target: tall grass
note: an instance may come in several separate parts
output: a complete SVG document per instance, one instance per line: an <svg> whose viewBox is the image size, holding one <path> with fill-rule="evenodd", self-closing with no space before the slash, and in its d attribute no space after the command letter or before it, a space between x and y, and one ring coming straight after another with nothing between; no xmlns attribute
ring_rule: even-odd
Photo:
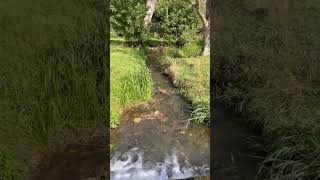
<svg viewBox="0 0 320 180"><path fill-rule="evenodd" d="M110 127L115 128L119 123L119 116L124 108L134 104L140 102L151 99L152 87L152 82L151 77L149 71L146 66L144 54L136 49L130 48L126 48L121 45L112 44L110 50L110 97L111 95L110 104Z"/></svg>
<svg viewBox="0 0 320 180"><path fill-rule="evenodd" d="M192 108L192 120L199 123L208 124L210 123L210 58L198 56L199 57L179 58L175 58L171 57L167 54L161 58L161 62L169 76L172 78L173 82L179 89L182 94L191 102ZM171 49L168 50L171 51Z"/></svg>
<svg viewBox="0 0 320 180"><path fill-rule="evenodd" d="M258 178L263 179L295 180L300 179L319 179L320 169L319 142L320 132L320 116L319 112L320 106L320 74L319 47L319 23L315 23L319 16L320 4L313 0L301 1L273 1L261 0L257 1L249 0L239 1L229 0L217 2L217 17L215 23L217 33L215 39L216 56L215 66L216 96L225 103L234 108L240 113L249 115L249 120L262 128L265 139L264 144L267 155L261 166Z"/></svg>
<svg viewBox="0 0 320 180"><path fill-rule="evenodd" d="M0 179L21 179L36 163L32 157L40 151L46 149L56 142L80 139L82 135L94 133L95 129L102 128L106 117L106 94L102 92L106 78L106 38L107 26L105 25L104 2L100 1L81 2L77 0L67 1L50 0L45 2L34 2L26 1L22 2L10 1L1 2L0 5L4 11L1 15L1 33L6 35L5 38L1 37L0 75L1 73L0 91Z"/></svg>

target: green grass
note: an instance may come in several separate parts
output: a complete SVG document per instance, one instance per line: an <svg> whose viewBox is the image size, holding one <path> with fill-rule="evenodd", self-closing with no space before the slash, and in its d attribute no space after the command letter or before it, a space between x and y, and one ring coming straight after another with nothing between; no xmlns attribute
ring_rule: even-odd
<svg viewBox="0 0 320 180"><path fill-rule="evenodd" d="M152 82L151 77L149 71L146 66L144 54L140 51L136 49L123 47L124 46L112 44L110 50L110 95L111 99L110 104L110 127L115 128L119 123L119 116L124 108L139 102L145 101L151 99L152 87Z"/></svg>
<svg viewBox="0 0 320 180"><path fill-rule="evenodd" d="M175 44L167 44L165 53L166 53L167 56L175 58L183 58L196 57L200 56L202 51L203 45L203 36L200 34L190 33L187 33L183 34L183 36L186 40L186 41L182 47L177 47L173 45Z"/></svg>
<svg viewBox="0 0 320 180"><path fill-rule="evenodd" d="M272 3L266 0L255 1L251 0L239 1L229 0L219 4L216 10L220 12L216 19L215 27L216 33L215 41L216 59L215 65L216 95L219 99L240 113L249 116L249 121L262 128L265 142L262 144L266 152L266 156L262 164L259 174L259 179L295 180L304 179L319 179L320 169L320 158L319 154L320 144L320 97L320 66L318 54L319 40L319 23L315 23L319 16L320 6L315 0L308 0L303 2L297 1L280 1L276 3Z"/></svg>
<svg viewBox="0 0 320 180"><path fill-rule="evenodd" d="M38 163L33 161L33 156L42 151L50 149L54 143L78 139L91 134L98 128L103 128L105 113L106 96L104 92L106 78L105 74L106 70L105 41L107 29L105 22L103 11L105 5L100 1L81 2L77 0L65 1L58 0L40 1L15 1L2 1L0 5L3 10L0 16L0 40L1 44L0 51L0 153L0 179L8 180L22 179Z"/></svg>
<svg viewBox="0 0 320 180"><path fill-rule="evenodd" d="M210 58L198 56L199 57L181 58L173 58L168 56L164 56L161 60L162 65L167 69L166 71L172 79L174 84L178 87L180 91L187 99L191 101L193 111L192 116L193 121L200 123L209 124L210 114Z"/></svg>

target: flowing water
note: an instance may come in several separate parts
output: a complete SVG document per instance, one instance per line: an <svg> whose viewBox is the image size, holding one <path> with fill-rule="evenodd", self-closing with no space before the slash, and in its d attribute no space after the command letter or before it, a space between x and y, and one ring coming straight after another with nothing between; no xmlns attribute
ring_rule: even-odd
<svg viewBox="0 0 320 180"><path fill-rule="evenodd" d="M111 130L110 139L113 146L110 157L110 180L154 180L177 179L209 179L210 163L211 156L214 173L214 179L233 180L253 180L258 170L259 159L254 157L255 151L249 148L252 143L247 138L256 135L244 125L243 119L239 119L231 113L220 111L215 112L213 139L214 154L210 155L210 128L197 124L186 124L191 117L189 103L180 95L166 76L162 74L157 64L158 49L151 49L148 55L147 63L153 79L154 93L151 101L139 104L127 109L122 113L120 127ZM43 159L37 171L27 179L34 180L84 180L107 179L108 174L107 165L105 136L83 144L72 144Z"/></svg>
<svg viewBox="0 0 320 180"><path fill-rule="evenodd" d="M210 166L210 129L206 126L195 124L186 124L190 119L190 106L186 101L173 86L168 77L163 75L157 66L158 50L150 48L147 59L147 64L152 76L154 92L152 101L139 104L124 111L121 117L120 126L116 129L111 131L111 143L115 146L111 153L110 172L111 180L154 180L177 179L184 179L197 176L204 176L209 175Z"/></svg>
<svg viewBox="0 0 320 180"><path fill-rule="evenodd" d="M210 130L208 127L191 123L186 126L190 118L190 106L174 87L168 77L162 74L156 62L158 55L156 50L151 50L147 59L147 63L151 73L153 81L154 91L152 100L127 109L122 113L120 126L110 132L110 138L113 147L110 157L110 176L111 180L151 180L182 179L205 176L209 175L210 153L209 154L210 136ZM105 138L99 138L87 143L79 144L72 144L57 150L53 153L48 153L48 157L41 158L41 162L38 168L26 179L35 180L84 180L107 179L109 171L106 169L107 161Z"/></svg>

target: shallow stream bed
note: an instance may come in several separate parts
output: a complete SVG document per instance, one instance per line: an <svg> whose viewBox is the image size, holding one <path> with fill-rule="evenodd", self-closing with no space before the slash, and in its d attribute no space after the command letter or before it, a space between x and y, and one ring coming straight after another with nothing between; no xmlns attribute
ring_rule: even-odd
<svg viewBox="0 0 320 180"><path fill-rule="evenodd" d="M147 58L147 64L152 77L154 90L153 99L148 102L142 103L125 110L122 114L119 128L111 131L111 143L114 147L111 153L111 162L110 166L111 176L111 180L146 180L183 179L198 176L205 176L210 174L210 129L206 126L192 123L186 124L190 119L191 109L188 103L173 86L169 79L162 73L157 65L158 51L155 47L155 49L150 49Z"/></svg>

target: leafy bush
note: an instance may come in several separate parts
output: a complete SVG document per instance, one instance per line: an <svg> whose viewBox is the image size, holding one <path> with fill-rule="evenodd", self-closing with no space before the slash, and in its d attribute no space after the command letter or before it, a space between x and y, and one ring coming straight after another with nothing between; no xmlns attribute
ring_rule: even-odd
<svg viewBox="0 0 320 180"><path fill-rule="evenodd" d="M125 37L130 45L145 45L151 41L152 37L164 39L168 42L172 42L181 47L188 41L192 39L198 32L201 26L199 18L191 2L191 1L180 0L176 1L172 0L158 0L154 14L152 19L152 23L148 26L144 26L144 18L146 14L146 0L118 0L114 1L111 1L111 26L118 36Z"/></svg>
<svg viewBox="0 0 320 180"><path fill-rule="evenodd" d="M138 44L144 44L148 37L149 30L144 26L144 22L143 21L146 14L146 0L112 0L111 3L110 7L111 15L110 20L112 27L120 36L124 36L127 40L135 45Z"/></svg>
<svg viewBox="0 0 320 180"><path fill-rule="evenodd" d="M182 35L187 32L191 33L197 31L201 26L199 18L191 2L192 1L178 0L159 0L155 11L154 16L152 19L152 32L158 33L162 37L170 40L176 42L178 46L183 46L188 39L188 37Z"/></svg>

